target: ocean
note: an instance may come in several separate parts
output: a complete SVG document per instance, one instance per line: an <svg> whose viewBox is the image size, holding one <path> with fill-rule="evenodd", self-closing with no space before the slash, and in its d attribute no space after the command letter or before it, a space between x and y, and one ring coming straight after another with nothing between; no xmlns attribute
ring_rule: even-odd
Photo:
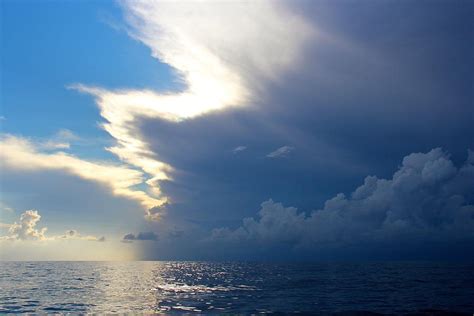
<svg viewBox="0 0 474 316"><path fill-rule="evenodd" d="M233 314L302 313L321 314L362 315L371 313L388 314L442 315L457 312L472 315L474 311L474 264L463 264L419 262L362 263L290 263L194 262L0 262L0 313L136 313L157 314L163 313L190 314Z"/></svg>

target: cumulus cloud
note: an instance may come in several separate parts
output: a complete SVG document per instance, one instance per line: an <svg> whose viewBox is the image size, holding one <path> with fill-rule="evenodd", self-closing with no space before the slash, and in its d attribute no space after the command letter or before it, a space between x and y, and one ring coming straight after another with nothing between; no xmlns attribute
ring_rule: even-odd
<svg viewBox="0 0 474 316"><path fill-rule="evenodd" d="M156 233L152 232L140 232L137 234L130 233L123 236L125 237L122 238L122 242L129 243L135 241L157 241L158 239L158 237Z"/></svg>
<svg viewBox="0 0 474 316"><path fill-rule="evenodd" d="M47 228L36 229L36 226L39 221L41 217L36 210L28 210L21 214L19 223L16 222L11 225L8 232L10 236L4 236L3 238L13 239L18 240L46 240L45 233Z"/></svg>
<svg viewBox="0 0 474 316"><path fill-rule="evenodd" d="M7 240L11 241L18 240L28 240L39 241L54 240L77 239L93 241L105 241L105 237L89 236L91 235L84 236L75 230L67 230L64 235L50 236L46 236L47 227L38 228L37 225L41 218L41 216L37 210L27 210L21 214L19 222L15 222L12 224L3 224L7 227L9 227L7 236L0 236L0 240Z"/></svg>
<svg viewBox="0 0 474 316"><path fill-rule="evenodd" d="M304 43L314 34L312 28L300 17L273 1L216 3L206 1L178 3L167 1L123 1L122 6L130 26L129 34L150 48L154 57L174 68L185 88L178 92L159 93L151 90L135 90L131 89L113 90L81 84L74 84L69 87L95 96L102 117L107 121L101 125L116 141L115 145L107 149L123 161L141 169L149 176L145 183L156 196L161 196L159 181L169 180L173 167L157 159L160 153L154 153L140 131L136 120L145 118L166 120L178 123L210 112L248 104L258 98L262 82L278 80L280 74L296 64ZM160 199L166 203L166 196Z"/></svg>
<svg viewBox="0 0 474 316"><path fill-rule="evenodd" d="M290 146L285 145L266 155L266 157L270 158L274 158L283 157L287 156L294 148Z"/></svg>
<svg viewBox="0 0 474 316"><path fill-rule="evenodd" d="M474 238L474 166L474 152L470 151L466 161L459 169L454 165L448 154L437 148L427 153L412 153L404 158L402 164L391 179L380 179L374 176L366 177L363 184L353 191L349 197L342 193L326 201L323 208L306 214L293 207L285 207L280 203L276 203L270 200L263 203L257 218L244 218L242 226L236 229L223 228L215 229L212 233L212 239L228 242L241 243L250 242L258 244L287 244L294 248L311 248L348 245L369 242L388 242L399 240L449 242Z"/></svg>
<svg viewBox="0 0 474 316"><path fill-rule="evenodd" d="M143 173L127 166L114 164L109 162L89 161L78 158L72 155L59 151L45 153L40 151L40 146L27 139L10 135L3 135L0 139L0 159L2 166L15 170L29 171L44 170L60 170L87 180L97 182L110 189L113 194L137 201L146 209L162 204L162 201L143 191L133 189L132 187L143 182Z"/></svg>

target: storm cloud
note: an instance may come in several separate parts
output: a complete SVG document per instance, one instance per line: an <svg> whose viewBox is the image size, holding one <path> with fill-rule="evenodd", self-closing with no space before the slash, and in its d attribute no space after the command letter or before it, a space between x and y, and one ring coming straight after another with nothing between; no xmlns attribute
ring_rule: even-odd
<svg viewBox="0 0 474 316"><path fill-rule="evenodd" d="M188 2L182 5L165 1L122 1L120 7L125 17L127 34L145 48L155 62L172 74L161 82L174 82L168 91L132 82L108 88L99 80L74 84L70 87L93 96L102 120L100 126L110 137L106 148L108 160L92 161L64 151L75 136L62 132L48 141L37 143L21 136L3 135L0 156L4 166L1 189L9 193L3 202L17 209L44 208L57 213L64 220L76 219L115 230L114 238L121 247L141 250L139 259L216 259L321 258L339 254L349 258L366 258L389 254L399 259L473 249L473 153L466 161L466 148L474 148L473 73L474 66L472 38L474 2L442 2L360 1L356 6L346 2L301 0L224 3ZM111 163L108 152L121 164ZM72 230L64 238L77 235ZM14 198L21 191L21 201Z"/></svg>
<svg viewBox="0 0 474 316"><path fill-rule="evenodd" d="M140 232L137 234L129 233L123 236L122 241L123 242L143 241L154 241L158 240L158 235L153 232Z"/></svg>
<svg viewBox="0 0 474 316"><path fill-rule="evenodd" d="M224 109L177 123L155 118L136 118L137 133L148 145L153 157L173 166L169 179L159 181L160 190L168 197L167 220L199 223L207 228L224 223L235 224L242 216L250 216L255 205L269 198L308 210L340 192L350 192L369 173L389 178L403 156L413 152L426 151L441 146L452 154L452 161L458 164L464 159L466 148L473 148L474 120L472 105L472 89L465 84L472 81L472 75L464 70L472 67L472 45L465 45L469 41L470 9L438 3L430 6L391 2L388 7L364 1L358 7L301 1L290 5L291 9L319 35L306 42L297 64L280 75L277 81L268 80L260 82L259 96L246 107ZM237 148L243 144L247 148L237 154L229 153L229 148ZM283 147L282 154L294 149L283 159L271 159L267 156L283 158L278 149ZM374 28L381 20L385 22L383 28ZM405 27L399 28L402 14Z"/></svg>
<svg viewBox="0 0 474 316"><path fill-rule="evenodd" d="M374 176L366 177L363 184L353 191L348 197L342 193L338 194L324 203L324 207L307 214L300 212L294 207L286 207L271 200L263 202L257 218L244 218L242 226L235 229L221 228L213 230L211 240L233 244L235 247L266 248L275 246L291 248L298 251L309 251L316 252L322 248L341 248L349 246L378 243L411 242L416 245L420 242L437 242L454 244L458 242L474 241L474 152L469 151L468 158L462 166L457 168L450 159L448 154L437 148L425 153L413 153L404 158L401 166L390 179L381 179Z"/></svg>
<svg viewBox="0 0 474 316"><path fill-rule="evenodd" d="M472 34L471 4L465 2L456 7L439 1L431 5L396 2L381 4L366 1L355 7L321 1L302 1L258 7L261 17L254 22L248 6L234 8L245 21L250 18L258 34L249 33L245 25L238 34L230 27L220 28L220 16L236 17L226 8L191 7L185 18L191 24L173 23L184 18L174 7L127 2L125 8L135 37L151 49L153 56L177 68L187 86L179 93L171 93L172 99L185 100L190 112L180 112L181 106L173 107L168 114L168 99L160 93L149 91L113 91L82 86L82 91L93 93L106 121L104 128L118 141L111 151L149 176L148 189L164 200L146 212L146 218L160 221L143 227L143 231L158 231L163 240L144 244L146 258L165 256L195 258L203 254L209 258L244 257L269 257L288 250L297 258L339 250L348 256L367 257L372 253L360 254L361 249L380 253L387 249L404 258L403 251L422 249L421 253L442 252L440 245L472 245L472 193L469 189L472 178L472 157L465 161L465 148L473 148L474 116L472 105L472 78L472 45L468 45ZM202 82L219 82L216 90L227 92L218 104L182 98L200 87L199 76L206 72L214 56L219 62L211 78L204 77ZM283 203L265 202L257 218L253 218L255 206L271 197ZM165 239L171 228L185 232L180 238ZM205 54L189 54L185 47L196 47ZM281 59L270 57L281 50ZM283 205L295 205L304 212ZM132 234L128 238L133 241L138 235ZM403 163L394 174L403 156Z"/></svg>

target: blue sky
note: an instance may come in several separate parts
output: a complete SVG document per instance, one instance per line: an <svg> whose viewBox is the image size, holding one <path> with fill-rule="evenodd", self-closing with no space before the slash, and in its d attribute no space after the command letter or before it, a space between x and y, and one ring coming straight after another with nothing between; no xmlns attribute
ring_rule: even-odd
<svg viewBox="0 0 474 316"><path fill-rule="evenodd" d="M74 132L89 137L105 137L95 124L101 119L91 98L78 95L75 91L65 89L68 85L78 82L103 85L110 88L131 87L152 87L156 90L177 88L170 67L150 57L150 52L148 48L127 36L119 5L112 1L88 1L80 3L74 2L47 1L39 3L35 1L3 1L2 6L2 73L3 77L2 98L2 115L8 118L4 123L4 131L37 137L47 137L66 126Z"/></svg>
<svg viewBox="0 0 474 316"><path fill-rule="evenodd" d="M114 1L3 1L1 51L1 137L0 244L6 259L88 259L103 253L103 259L281 259L277 253L290 253L293 259L403 259L443 257L460 257L474 246L474 182L473 137L473 5L468 1L384 2L276 1L219 3ZM57 252L66 243L82 251Z"/></svg>

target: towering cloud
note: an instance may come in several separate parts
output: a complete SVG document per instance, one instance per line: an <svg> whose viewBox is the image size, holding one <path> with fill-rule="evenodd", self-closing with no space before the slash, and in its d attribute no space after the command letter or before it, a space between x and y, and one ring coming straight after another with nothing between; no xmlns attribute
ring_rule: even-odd
<svg viewBox="0 0 474 316"><path fill-rule="evenodd" d="M159 160L159 154L152 151L146 139L141 136L137 120L141 118L168 120L178 122L214 111L247 104L258 97L262 81L275 80L287 68L295 64L304 43L312 33L311 28L300 18L271 1L245 2L221 2L191 1L178 3L166 1L123 1L123 8L130 26L129 34L150 48L153 56L174 68L185 87L182 91L160 93L149 90L136 90L126 89L114 91L77 83L71 87L94 96L106 122L101 126L116 140L116 144L108 150L117 155L121 160L143 170L149 177L146 181L150 191L159 201L156 206L167 202L167 197L162 195L159 185L160 180L169 180L173 167Z"/></svg>
<svg viewBox="0 0 474 316"><path fill-rule="evenodd" d="M47 228L36 229L36 226L39 221L41 217L36 210L27 210L21 215L19 223L15 223L10 226L9 231L9 237L7 237L11 239L26 240L45 240L45 234Z"/></svg>

